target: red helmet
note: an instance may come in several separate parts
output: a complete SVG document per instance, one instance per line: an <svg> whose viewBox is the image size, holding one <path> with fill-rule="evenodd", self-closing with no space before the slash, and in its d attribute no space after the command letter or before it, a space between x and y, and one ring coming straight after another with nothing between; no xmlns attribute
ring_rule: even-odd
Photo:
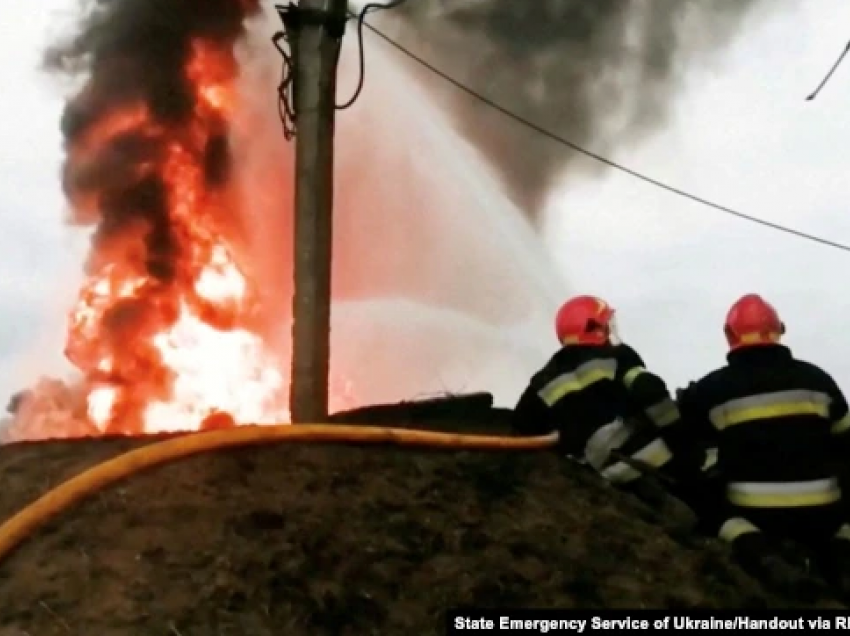
<svg viewBox="0 0 850 636"><path fill-rule="evenodd" d="M558 339L563 345L576 344L590 344L601 345L609 342L615 310L605 301L597 297L586 295L572 298L562 305L556 316L555 326Z"/></svg>
<svg viewBox="0 0 850 636"><path fill-rule="evenodd" d="M774 307L757 294L746 294L734 303L727 313L724 329L726 338L731 350L735 350L744 347L777 344L785 332L785 327Z"/></svg>

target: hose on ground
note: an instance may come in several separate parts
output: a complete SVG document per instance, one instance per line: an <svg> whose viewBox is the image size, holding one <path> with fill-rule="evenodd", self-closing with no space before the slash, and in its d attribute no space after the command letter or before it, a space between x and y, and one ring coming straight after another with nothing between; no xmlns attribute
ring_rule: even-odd
<svg viewBox="0 0 850 636"><path fill-rule="evenodd" d="M286 442L336 443L409 446L458 450L536 450L550 448L557 444L558 433L534 437L516 437L462 434L372 426L350 426L326 424L305 424L301 425L246 425L226 430L192 433L132 450L94 466L54 488L16 514L0 526L0 561L4 559L28 537L53 518L87 497L125 478L153 467L191 456L226 448Z"/></svg>

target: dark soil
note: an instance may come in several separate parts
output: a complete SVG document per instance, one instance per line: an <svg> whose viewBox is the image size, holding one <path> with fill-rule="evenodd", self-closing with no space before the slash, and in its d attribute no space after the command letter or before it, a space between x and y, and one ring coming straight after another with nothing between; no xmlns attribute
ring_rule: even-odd
<svg viewBox="0 0 850 636"><path fill-rule="evenodd" d="M691 520L685 509L668 500L663 516L637 499L614 491L594 476L549 452L503 453L426 451L379 447L281 445L198 456L139 475L82 503L30 538L0 565L0 635L287 636L326 634L423 636L442 633L445 609L458 605L587 608L788 607L802 604L766 594L759 585L729 563L723 546L693 540L684 531ZM90 466L151 440L114 439L23 444L0 446L1 514L5 519L54 486ZM504 414L480 409L475 416L431 410L431 428L448 428L447 419L466 419L470 429L502 431ZM395 406L396 421L410 408ZM367 418L348 413L348 421Z"/></svg>

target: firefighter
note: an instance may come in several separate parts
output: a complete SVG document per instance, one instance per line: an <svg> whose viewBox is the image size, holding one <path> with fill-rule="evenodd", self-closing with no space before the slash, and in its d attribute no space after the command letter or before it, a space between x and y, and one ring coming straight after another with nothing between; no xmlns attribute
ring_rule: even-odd
<svg viewBox="0 0 850 636"><path fill-rule="evenodd" d="M700 512L720 538L730 542L741 565L760 578L781 585L793 586L803 584L792 561L782 556L781 542L805 543L817 552L830 580L837 582L850 559L850 527L846 527L838 466L850 432L850 417L844 395L829 374L813 364L797 359L781 341L786 328L774 307L757 294L747 294L735 302L728 312L723 330L728 344L727 365L692 383L677 396L681 414L694 439L713 440L716 444L718 485L713 502L708 498Z"/></svg>
<svg viewBox="0 0 850 636"><path fill-rule="evenodd" d="M665 439L681 427L679 412L662 379L649 371L636 351L620 341L616 331L615 311L605 300L592 296L577 296L567 301L557 313L555 324L557 337L562 347L532 379L516 405L513 417L513 429L520 434L536 435L559 431L561 450L568 456L593 468L613 484L627 488L641 479L642 471L673 475L681 462L676 461Z"/></svg>

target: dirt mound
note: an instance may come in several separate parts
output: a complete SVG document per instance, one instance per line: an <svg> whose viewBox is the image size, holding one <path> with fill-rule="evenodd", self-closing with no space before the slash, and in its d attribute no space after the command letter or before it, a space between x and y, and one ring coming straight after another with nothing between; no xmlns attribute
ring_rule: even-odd
<svg viewBox="0 0 850 636"><path fill-rule="evenodd" d="M681 508L668 504L664 520L640 501L615 492L592 475L550 453L425 452L392 448L290 445L230 451L195 457L139 475L88 500L32 537L0 565L0 634L194 635L435 634L443 632L443 610L455 605L575 607L756 607L794 604L763 593L757 584L729 564L721 547L675 538L689 521ZM47 490L89 466L151 440L115 439L10 445L0 448L1 514L6 518ZM465 411L476 429L502 430L505 416L479 401ZM417 415L445 422L459 415L432 405ZM409 406L406 419L396 406L395 418L414 424ZM365 417L351 412L339 418L351 422Z"/></svg>

